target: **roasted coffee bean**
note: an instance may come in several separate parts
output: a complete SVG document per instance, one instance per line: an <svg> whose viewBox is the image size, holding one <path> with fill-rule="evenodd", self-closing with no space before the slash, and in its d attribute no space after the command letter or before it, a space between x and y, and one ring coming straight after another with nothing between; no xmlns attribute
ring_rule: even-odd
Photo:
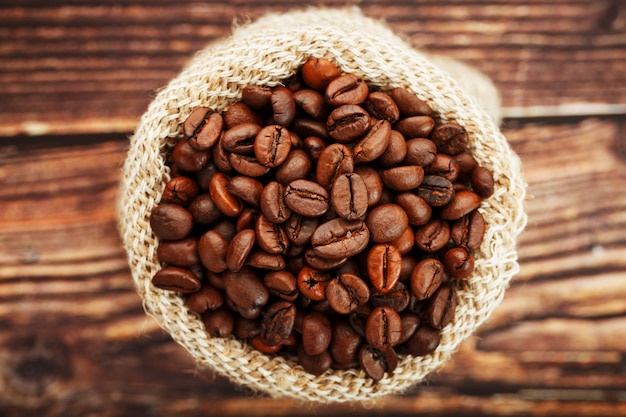
<svg viewBox="0 0 626 417"><path fill-rule="evenodd" d="M209 310L216 310L224 304L224 297L222 291L213 286L205 283L198 291L190 294L187 298L185 304L192 311L201 314Z"/></svg>
<svg viewBox="0 0 626 417"><path fill-rule="evenodd" d="M352 327L346 320L340 320L333 323L333 329L331 341L329 348L332 357L335 362L341 364L351 364L358 361L358 357L359 349L363 340L362 338Z"/></svg>
<svg viewBox="0 0 626 417"><path fill-rule="evenodd" d="M305 138L310 137L316 137L320 138L324 140L328 139L329 135L326 126L326 121L320 121L303 117L296 117L289 127L291 133Z"/></svg>
<svg viewBox="0 0 626 417"><path fill-rule="evenodd" d="M338 313L343 314L348 314L369 300L370 292L366 283L356 275L344 273L331 280L326 287L326 297L332 309Z"/></svg>
<svg viewBox="0 0 626 417"><path fill-rule="evenodd" d="M267 302L269 298L269 293L267 288L259 277L250 269L245 268L237 272L229 271L225 271L223 275L226 294L235 304L243 309L252 309L264 306Z"/></svg>
<svg viewBox="0 0 626 417"><path fill-rule="evenodd" d="M207 282L215 287L221 290L224 290L224 284L222 274L216 273L214 273L210 271L205 269L205 274Z"/></svg>
<svg viewBox="0 0 626 417"><path fill-rule="evenodd" d="M316 182L326 188L330 188L338 176L347 173L352 173L354 170L354 159L350 150L344 145L335 143L337 144L332 144L322 150L317 161L316 176Z"/></svg>
<svg viewBox="0 0 626 417"><path fill-rule="evenodd" d="M307 115L317 120L321 120L325 121L328 116L328 109L326 105L322 94L312 89L306 89L295 92L293 95L296 105Z"/></svg>
<svg viewBox="0 0 626 417"><path fill-rule="evenodd" d="M395 102L388 94L376 91L378 92L370 92L364 105L364 106L371 115L373 117L379 120L385 120L391 124L393 124L400 118L400 112Z"/></svg>
<svg viewBox="0 0 626 417"><path fill-rule="evenodd" d="M184 132L189 141L190 146L197 150L206 151L216 144L221 134L223 126L223 119L221 115L210 111L206 108L196 108L183 124Z"/></svg>
<svg viewBox="0 0 626 417"><path fill-rule="evenodd" d="M298 361L305 371L313 375L321 375L332 367L332 357L328 351L326 350L317 355L311 355L306 352L305 346L301 344L298 349Z"/></svg>
<svg viewBox="0 0 626 417"><path fill-rule="evenodd" d="M348 221L363 219L367 211L368 203L368 193L366 185L361 176L355 173L341 174L335 181L331 190L331 202L336 214Z"/></svg>
<svg viewBox="0 0 626 417"><path fill-rule="evenodd" d="M240 316L235 317L234 334L237 337L241 339L250 339L260 335L261 329L261 318L259 317L255 319L246 319Z"/></svg>
<svg viewBox="0 0 626 417"><path fill-rule="evenodd" d="M342 143L348 143L364 135L370 128L371 119L369 113L359 106L352 104L347 104L336 108L331 112L327 120L326 125L329 136L336 141Z"/></svg>
<svg viewBox="0 0 626 417"><path fill-rule="evenodd" d="M270 305L265 311L263 315L261 331L260 335L268 346L273 346L282 345L292 333L296 312L296 308L293 303L286 301L278 301Z"/></svg>
<svg viewBox="0 0 626 417"><path fill-rule="evenodd" d="M305 83L310 87L318 91L325 91L329 83L334 79L340 76L341 72L337 66L326 58L313 58L306 61L303 65L301 71L302 77Z"/></svg>
<svg viewBox="0 0 626 417"><path fill-rule="evenodd" d="M241 175L231 177L227 184L226 190L232 195L258 208L260 204L260 197L264 187L261 182L253 178Z"/></svg>
<svg viewBox="0 0 626 417"><path fill-rule="evenodd" d="M440 215L442 219L451 220L456 220L468 214L479 207L481 202L481 199L479 195L471 191L464 190L456 193L450 202L440 210Z"/></svg>
<svg viewBox="0 0 626 417"><path fill-rule="evenodd" d="M197 150L192 147L186 139L181 139L175 146L171 154L171 159L177 168L183 171L195 172L200 170L207 165L211 156L210 152L205 150Z"/></svg>
<svg viewBox="0 0 626 417"><path fill-rule="evenodd" d="M256 112L242 102L236 102L226 108L222 115L224 120L224 124L227 129L229 129L237 125L248 123L253 123L259 125L263 125L263 118L260 113Z"/></svg>
<svg viewBox="0 0 626 417"><path fill-rule="evenodd" d="M271 254L278 254L283 253L287 250L289 243L285 230L281 225L271 222L263 215L259 215L257 218L256 227L255 227L257 243L263 250Z"/></svg>
<svg viewBox="0 0 626 417"><path fill-rule="evenodd" d="M295 245L303 245L309 242L312 235L319 223L318 218L314 217L307 217L293 212L292 214L285 224L285 229L288 239Z"/></svg>
<svg viewBox="0 0 626 417"><path fill-rule="evenodd" d="M296 112L296 105L291 91L287 87L278 86L273 89L271 97L272 117L275 123L281 126L288 126L294 119Z"/></svg>
<svg viewBox="0 0 626 417"><path fill-rule="evenodd" d="M221 173L216 173L212 178L209 187L211 199L220 212L229 217L236 217L241 213L243 206L239 198L235 196L228 191L228 185L231 178Z"/></svg>
<svg viewBox="0 0 626 417"><path fill-rule="evenodd" d="M353 74L343 74L331 81L328 85L325 91L325 99L330 105L336 107L344 105L354 105L362 103L365 101L369 93L369 88L363 79Z"/></svg>
<svg viewBox="0 0 626 417"><path fill-rule="evenodd" d="M284 197L284 201L290 209L299 214L310 217L319 216L325 213L329 207L329 194L322 186L312 181L302 179L293 181L285 187Z"/></svg>
<svg viewBox="0 0 626 417"><path fill-rule="evenodd" d="M400 277L400 281L406 284L410 282L410 277L412 272L414 268L418 263L418 259L413 256L407 255L408 256L403 256Z"/></svg>
<svg viewBox="0 0 626 417"><path fill-rule="evenodd" d="M189 237L175 241L161 241L157 249L157 254L159 261L172 265L185 267L189 267L199 262L197 243L197 239L193 237Z"/></svg>
<svg viewBox="0 0 626 417"><path fill-rule="evenodd" d="M244 308L239 306L235 304L230 309L237 313L243 317L247 319L254 319L259 318L262 312L262 306L250 308Z"/></svg>
<svg viewBox="0 0 626 417"><path fill-rule="evenodd" d="M234 126L225 131L221 139L222 146L227 152L245 155L254 155L254 146L256 137L262 129L260 125L253 123L243 123Z"/></svg>
<svg viewBox="0 0 626 417"><path fill-rule="evenodd" d="M420 325L419 315L409 312L405 312L400 315L401 319L402 329L402 335L398 344L400 345L406 342L413 336Z"/></svg>
<svg viewBox="0 0 626 417"><path fill-rule="evenodd" d="M361 349L359 355L359 362L369 377L376 381L380 380L384 377L385 373L391 374L397 366L398 359L394 348L376 349L371 346L365 345Z"/></svg>
<svg viewBox="0 0 626 417"><path fill-rule="evenodd" d="M299 295L297 283L297 278L289 272L284 270L270 271L264 275L264 282L270 293L288 301L294 301Z"/></svg>
<svg viewBox="0 0 626 417"><path fill-rule="evenodd" d="M480 166L475 168L472 172L471 177L471 182L473 191L477 193L480 197L484 198L488 198L493 194L495 185L493 176L490 170Z"/></svg>
<svg viewBox="0 0 626 417"><path fill-rule="evenodd" d="M283 223L288 220L291 215L291 210L284 201L285 187L276 181L270 181L263 189L260 198L260 208L267 219L274 223Z"/></svg>
<svg viewBox="0 0 626 417"><path fill-rule="evenodd" d="M451 276L458 279L464 279L468 278L472 275L474 268L474 258L470 256L465 248L459 247L449 249L444 255L443 262L446 269Z"/></svg>
<svg viewBox="0 0 626 417"><path fill-rule="evenodd" d="M165 203L157 205L151 212L150 219L150 225L154 234L161 239L166 240L179 240L185 238L191 231L193 227L193 217L186 209L178 205Z"/></svg>
<svg viewBox="0 0 626 417"><path fill-rule="evenodd" d="M415 356L424 356L433 353L439 345L441 340L441 335L439 331L425 324L420 324L416 331L414 333L408 340L405 345L408 354Z"/></svg>
<svg viewBox="0 0 626 417"><path fill-rule="evenodd" d="M246 229L255 229L256 220L259 214L259 211L253 208L245 208L237 218L237 221L235 225L235 229L236 233L238 233Z"/></svg>
<svg viewBox="0 0 626 417"><path fill-rule="evenodd" d="M226 241L230 241L234 237L237 232L235 226L232 221L228 220L224 220L219 222L214 225L212 230L220 234Z"/></svg>
<svg viewBox="0 0 626 417"><path fill-rule="evenodd" d="M191 214L195 223L202 224L210 224L222 219L222 214L214 203L209 194L201 194L195 198L188 208L189 213Z"/></svg>
<svg viewBox="0 0 626 417"><path fill-rule="evenodd" d="M455 292L449 286L441 286L431 297L426 310L426 323L436 329L441 329L450 323L454 317L457 304L457 300Z"/></svg>
<svg viewBox="0 0 626 417"><path fill-rule="evenodd" d="M409 227L407 227L400 237L391 243L391 244L397 248L401 255L405 255L411 252L414 246L415 242L414 234L413 230Z"/></svg>
<svg viewBox="0 0 626 417"><path fill-rule="evenodd" d="M375 292L370 295L370 302L373 307L388 307L399 313L405 310L409 304L411 296L405 285L399 281L391 290L384 292Z"/></svg>
<svg viewBox="0 0 626 417"><path fill-rule="evenodd" d="M432 215L432 209L425 200L417 195L410 192L404 192L396 195L395 201L405 212L407 215L409 223L414 226L420 226L427 223L430 219Z"/></svg>
<svg viewBox="0 0 626 417"><path fill-rule="evenodd" d="M318 312L310 312L304 316L302 324L302 344L306 353L309 355L318 355L327 350L330 344L332 336L332 326L327 316Z"/></svg>
<svg viewBox="0 0 626 417"><path fill-rule="evenodd" d="M454 156L455 161L459 164L459 180L464 181L469 180L470 176L474 169L478 166L477 162L469 152L465 151Z"/></svg>
<svg viewBox="0 0 626 417"><path fill-rule="evenodd" d="M247 256L251 251L256 241L256 235L254 229L245 229L235 235L229 244L226 256L226 261L228 268L232 271L239 271L244 266Z"/></svg>
<svg viewBox="0 0 626 417"><path fill-rule="evenodd" d="M354 169L354 172L360 176L365 183L368 194L368 207L373 207L379 203L383 192L383 184L382 180L376 170L370 167L366 166L359 166Z"/></svg>
<svg viewBox="0 0 626 417"><path fill-rule="evenodd" d="M232 174L234 171L230 162L230 153L224 149L222 145L222 141L221 137L217 144L212 148L211 153L212 161L218 170L226 174Z"/></svg>
<svg viewBox="0 0 626 417"><path fill-rule="evenodd" d="M273 254L260 250L256 250L252 249L254 250L247 256L245 264L255 268L269 270L281 270L285 269L285 260L281 255L277 254Z"/></svg>
<svg viewBox="0 0 626 417"><path fill-rule="evenodd" d="M402 327L400 317L396 311L388 307L377 307L372 310L367 320L365 334L368 344L376 349L384 349L392 347L398 344L402 334Z"/></svg>
<svg viewBox="0 0 626 417"><path fill-rule="evenodd" d="M201 236L198 242L198 249L199 257L203 265L210 271L214 273L220 273L226 270L228 266L226 259L229 244L227 239L224 238L221 234L214 230L209 230Z"/></svg>
<svg viewBox="0 0 626 417"><path fill-rule="evenodd" d="M369 212L366 217L365 222L370 232L372 241L378 243L388 243L398 239L408 226L408 218L405 212L399 205L393 204L383 204L376 207Z"/></svg>
<svg viewBox="0 0 626 417"><path fill-rule="evenodd" d="M282 345L271 346L267 345L260 334L256 336L249 339L248 341L253 348L260 352L268 354L272 354L277 352L281 350Z"/></svg>
<svg viewBox="0 0 626 417"><path fill-rule="evenodd" d="M443 177L447 179L451 182L453 182L457 180L459 173L459 166L455 159L448 155L440 153L438 153L434 161L424 169L428 175L434 175Z"/></svg>
<svg viewBox="0 0 626 417"><path fill-rule="evenodd" d="M402 257L399 251L395 246L388 244L377 244L370 249L367 256L367 269L369 278L372 285L376 290L382 293L388 292L395 286L399 279L402 261Z"/></svg>
<svg viewBox="0 0 626 417"><path fill-rule="evenodd" d="M167 183L163 192L162 202L176 204L187 207L199 193L198 187L196 182L190 178L185 176L171 178Z"/></svg>
<svg viewBox="0 0 626 417"><path fill-rule="evenodd" d="M365 136L356 143L353 150L355 161L363 163L372 161L380 157L386 150L389 144L391 135L391 126L387 120L380 120L374 123L373 123L370 129L365 135Z"/></svg>
<svg viewBox="0 0 626 417"><path fill-rule="evenodd" d="M423 138L429 136L435 125L434 119L429 116L412 116L400 120L395 124L394 128L402 134L407 140L413 138Z"/></svg>
<svg viewBox="0 0 626 417"><path fill-rule="evenodd" d="M455 123L445 123L437 126L433 129L430 139L436 144L438 151L453 156L462 152L466 149L468 142L468 138L467 133L463 127Z"/></svg>
<svg viewBox="0 0 626 417"><path fill-rule="evenodd" d="M310 156L316 162L319 158L321 153L326 146L323 140L319 137L309 136L304 139L303 144L303 148ZM351 157L351 152L347 151L350 155Z"/></svg>
<svg viewBox="0 0 626 417"><path fill-rule="evenodd" d="M307 247L304 252L304 256L306 264L315 269L323 271L327 271L338 268L346 262L348 258L331 259L319 256L312 247Z"/></svg>
<svg viewBox="0 0 626 417"><path fill-rule="evenodd" d="M444 278L444 265L439 260L432 258L428 258L419 262L414 268L411 273L410 279L410 283L412 294L419 300L424 300L430 298L441 285Z"/></svg>
<svg viewBox="0 0 626 417"><path fill-rule="evenodd" d="M318 270L307 266L305 266L300 269L297 280L298 289L303 296L315 301L320 301L325 299L326 295L326 289L331 278L330 273Z"/></svg>
<svg viewBox="0 0 626 417"><path fill-rule="evenodd" d="M365 223L360 221L350 222L340 218L336 218L322 224L317 228L311 237L311 243L316 253L322 257L332 259L339 259L351 257L361 252L368 244L370 237L370 233Z"/></svg>
<svg viewBox="0 0 626 417"><path fill-rule="evenodd" d="M287 157L291 148L291 136L287 129L279 125L270 125L261 129L256 136L253 147L254 153L258 162L267 167L273 168L283 163Z"/></svg>
<svg viewBox="0 0 626 417"><path fill-rule="evenodd" d="M415 231L415 243L418 248L428 253L434 253L444 248L450 239L450 228L449 223L438 218L433 218L424 225L419 227Z"/></svg>
<svg viewBox="0 0 626 417"><path fill-rule="evenodd" d="M198 130L202 127L206 120L205 119L212 113L209 108L205 107L198 107L192 111L192 112L183 123L183 132L186 138L193 137L197 130Z"/></svg>
<svg viewBox="0 0 626 417"><path fill-rule="evenodd" d="M254 177L260 177L268 173L271 168L267 167L259 162L256 158L250 156L234 153L230 153L228 157L230 164L234 170L243 175Z"/></svg>
<svg viewBox="0 0 626 417"><path fill-rule="evenodd" d="M272 89L268 87L261 86L255 85L249 85L244 87L242 91L242 98L243 102L251 108L258 110L265 110L271 107L271 103Z"/></svg>
<svg viewBox="0 0 626 417"><path fill-rule="evenodd" d="M433 163L437 154L437 149L435 144L431 140L423 138L413 138L406 141L407 151L404 163L411 165L417 165L425 167Z"/></svg>
<svg viewBox="0 0 626 417"><path fill-rule="evenodd" d="M385 185L390 188L397 191L408 191L417 188L421 183L424 177L424 170L421 166L415 165L409 165L407 166L400 166L387 169L382 172L382 180Z"/></svg>
<svg viewBox="0 0 626 417"><path fill-rule="evenodd" d="M439 207L448 204L452 199L454 195L454 187L452 183L445 178L437 176L425 175L424 179L416 191L417 195L421 196L431 207Z"/></svg>
<svg viewBox="0 0 626 417"><path fill-rule="evenodd" d="M214 311L209 310L203 314L203 322L208 334L214 337L228 337L233 333L234 327L234 317L231 311L224 307L222 307Z"/></svg>
<svg viewBox="0 0 626 417"><path fill-rule="evenodd" d="M360 336L365 337L366 323L368 318L371 313L372 309L371 305L368 303L359 306L359 307L348 315L348 317L350 324L353 328Z"/></svg>
<svg viewBox="0 0 626 417"><path fill-rule="evenodd" d="M210 160L205 167L198 171L195 171L193 174L198 186L199 190L203 191L205 192L209 190L209 184L212 177L218 170L214 163Z"/></svg>
<svg viewBox="0 0 626 417"><path fill-rule="evenodd" d="M405 116L429 115L433 112L428 104L406 89L397 87L393 89L390 94L391 97L394 101L399 109L401 114Z"/></svg>
<svg viewBox="0 0 626 417"><path fill-rule="evenodd" d="M159 270L152 278L151 282L154 287L164 290L181 292L182 293L192 293L197 291L200 289L201 283L200 279L192 272L188 269L174 266L168 266Z"/></svg>
<svg viewBox="0 0 626 417"><path fill-rule="evenodd" d="M475 249L479 248L483 240L486 226L484 219L480 212L475 210L470 213L451 223L451 236L455 244L470 249Z"/></svg>
<svg viewBox="0 0 626 417"><path fill-rule="evenodd" d="M398 165L404 161L407 155L407 143L401 133L400 133L392 129L389 140L389 144L384 152L378 159L378 163L385 168L390 168Z"/></svg>
<svg viewBox="0 0 626 417"><path fill-rule="evenodd" d="M311 158L306 151L299 149L295 149L290 152L284 162L276 168L275 175L277 181L283 185L286 185L298 179L308 179L312 171L312 163Z"/></svg>

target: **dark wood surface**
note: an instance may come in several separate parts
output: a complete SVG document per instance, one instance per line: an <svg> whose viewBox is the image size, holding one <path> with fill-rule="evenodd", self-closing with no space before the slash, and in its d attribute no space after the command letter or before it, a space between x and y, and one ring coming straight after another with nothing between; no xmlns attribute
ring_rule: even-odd
<svg viewBox="0 0 626 417"><path fill-rule="evenodd" d="M253 415L493 415L626 416L626 110L626 15L622 1L418 1L361 2L365 14L387 18L392 27L426 49L446 53L478 67L492 77L502 93L505 114L504 133L522 159L530 195L526 205L530 222L519 243L521 270L492 319L471 338L442 370L407 394L371 405L314 406L287 400L273 400L228 383L223 377L198 372L188 355L144 313L133 285L117 232L115 205L120 169L127 147L127 137L155 91L177 72L189 56L208 41L227 34L233 18L287 9L290 2L188 2L124 0L108 6L89 0L58 2L3 0L0 11L0 159L0 416Z"/></svg>

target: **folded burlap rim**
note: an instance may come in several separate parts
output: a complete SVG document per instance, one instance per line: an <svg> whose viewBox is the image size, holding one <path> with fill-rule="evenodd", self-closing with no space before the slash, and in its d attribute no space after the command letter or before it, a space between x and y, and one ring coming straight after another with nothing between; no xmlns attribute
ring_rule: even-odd
<svg viewBox="0 0 626 417"><path fill-rule="evenodd" d="M451 60L432 60L413 49L382 23L363 16L357 8L343 9L310 9L266 16L255 22L236 27L232 36L210 45L196 55L177 77L158 93L143 116L130 142L130 148L123 169L119 199L119 223L122 240L128 255L132 276L145 309L174 340L186 348L200 368L207 367L237 383L275 397L289 397L322 403L372 400L386 395L400 393L415 385L446 362L461 343L485 321L500 302L511 279L518 271L516 240L526 221L523 206L525 191L520 162L498 129L499 107L498 96L489 80L482 75ZM248 84L274 86L293 75L302 64L311 57L327 57L345 72L359 74L371 85L387 90L396 87L406 87L430 104L441 121L455 120L469 132L470 150L480 164L492 170L496 181L495 192L479 209L488 223L484 242L475 255L475 273L471 279L454 284L458 295L458 305L454 321L443 329L441 344L433 354L423 357L401 356L396 371L376 383L361 370L328 371L319 377L307 373L292 359L277 355L266 355L235 339L212 338L207 335L200 317L187 309L181 294L156 289L151 284L151 277L161 268L156 255L158 240L152 233L149 223L150 212L159 202L165 185L170 177L165 161L166 154L182 136L181 124L195 107L204 106L221 112L230 104L241 99L241 89ZM470 95L458 85L461 81L475 95Z"/></svg>

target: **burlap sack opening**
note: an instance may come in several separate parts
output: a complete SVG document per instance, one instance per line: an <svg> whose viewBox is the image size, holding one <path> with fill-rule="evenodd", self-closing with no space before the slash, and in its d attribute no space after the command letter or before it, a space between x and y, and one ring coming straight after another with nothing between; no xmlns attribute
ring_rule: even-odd
<svg viewBox="0 0 626 417"><path fill-rule="evenodd" d="M237 28L232 36L209 46L197 54L181 73L159 92L142 118L131 141L128 156L123 168L119 204L120 231L128 256L133 278L146 310L178 343L185 347L201 367L207 366L235 382L276 397L289 397L318 402L337 402L371 400L384 395L403 392L443 365L462 342L484 322L500 302L510 280L518 271L516 240L526 222L523 206L525 191L520 162L498 129L499 107L498 96L489 80L472 70L450 60L431 60L413 49L381 23L365 17L355 8L337 10L313 9L280 15L269 15L255 22ZM158 204L170 171L164 157L182 135L180 124L196 106L205 106L220 111L241 98L241 89L248 84L274 86L291 76L310 57L325 57L336 63L343 71L361 75L370 84L388 90L398 86L407 87L428 102L442 121L455 120L469 131L471 151L479 163L493 171L496 182L495 193L479 208L488 223L484 242L476 254L474 278L457 283L458 303L455 320L442 331L442 341L435 353L424 357L402 356L395 372L376 383L360 370L330 371L320 376L309 375L294 361L279 355L265 355L234 339L209 338L198 315L187 310L181 295L152 288L151 278L160 267L156 254L157 241L149 225L150 212ZM458 85L464 83L475 94L471 96ZM450 68L451 77L444 68Z"/></svg>

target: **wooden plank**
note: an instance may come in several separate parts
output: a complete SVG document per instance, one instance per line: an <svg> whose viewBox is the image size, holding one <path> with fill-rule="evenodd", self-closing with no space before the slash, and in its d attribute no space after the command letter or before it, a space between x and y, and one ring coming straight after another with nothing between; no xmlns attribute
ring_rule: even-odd
<svg viewBox="0 0 626 417"><path fill-rule="evenodd" d="M285 11L293 7L293 2L282 1L259 3L248 1L220 2L124 0L111 7L89 0L50 3L39 0L17 1L9 0L0 9L0 105L0 136L91 132L131 132L155 91L179 72L184 62L207 43L229 34L232 21L257 17L267 12ZM463 2L450 0L444 8L432 0L349 2L359 5L366 15L386 20L392 29L423 50L450 56L474 66L492 78L502 94L505 115L511 117L564 114L623 114L626 100L626 58L623 52L626 44L625 3L618 1L591 2L562 0L548 4L540 1L506 3L500 0ZM300 1L299 6L312 5L316 2ZM577 104L563 109L564 102ZM328 5L347 4L336 0Z"/></svg>

